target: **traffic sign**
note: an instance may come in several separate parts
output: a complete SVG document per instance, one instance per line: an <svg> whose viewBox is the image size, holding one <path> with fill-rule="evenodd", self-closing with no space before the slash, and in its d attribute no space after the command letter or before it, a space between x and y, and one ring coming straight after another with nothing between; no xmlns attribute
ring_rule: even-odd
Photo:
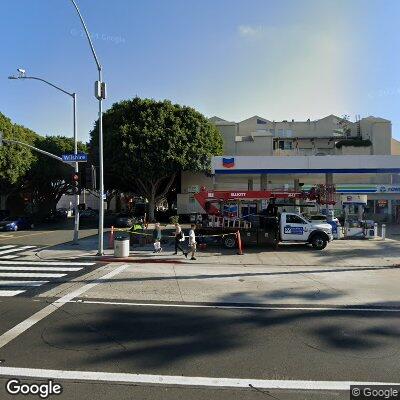
<svg viewBox="0 0 400 400"><path fill-rule="evenodd" d="M65 162L87 162L88 158L88 155L84 153L79 153L77 154L63 154L62 156L62 160Z"/></svg>

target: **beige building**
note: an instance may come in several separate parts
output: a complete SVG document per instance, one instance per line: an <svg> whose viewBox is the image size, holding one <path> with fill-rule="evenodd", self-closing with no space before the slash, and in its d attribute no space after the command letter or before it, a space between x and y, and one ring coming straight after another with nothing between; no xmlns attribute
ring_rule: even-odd
<svg viewBox="0 0 400 400"><path fill-rule="evenodd" d="M353 122L332 115L316 120L296 121L292 120L272 121L257 115L239 122L231 122L218 117L209 118L220 131L224 140L224 153L225 157L246 156L290 156L365 155L400 155L400 143L392 138L392 129L390 120L370 116ZM213 177L186 172L182 174L181 187L182 194L178 196L178 213L185 214L200 212L192 194L203 186L217 190L259 190L281 188L293 188L295 180L306 186L325 182L325 174L239 174L217 175ZM373 188L386 186L391 189L400 182L399 175L377 173L343 174L333 174L333 182L338 187L351 187L356 195L358 188ZM368 206L370 214L378 219L385 218L391 219L398 214L397 210L400 205L399 194L395 191L387 194L368 192Z"/></svg>

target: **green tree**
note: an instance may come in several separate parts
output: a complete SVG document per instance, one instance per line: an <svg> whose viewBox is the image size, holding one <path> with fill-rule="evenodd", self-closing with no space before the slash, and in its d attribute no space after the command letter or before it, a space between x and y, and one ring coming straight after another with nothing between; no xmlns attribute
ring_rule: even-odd
<svg viewBox="0 0 400 400"><path fill-rule="evenodd" d="M31 194L34 205L39 212L43 214L56 207L58 202L64 194L72 193L72 177L74 170L68 165L44 155L38 153L36 160L29 171L26 176L27 188ZM74 153L74 139L61 136L38 137L34 145L38 148L59 156L65 153ZM78 142L78 150L82 152L86 152L86 145Z"/></svg>
<svg viewBox="0 0 400 400"><path fill-rule="evenodd" d="M221 135L217 128L208 121L203 115L192 108L173 104L169 100L157 101L150 99L141 99L137 97L131 100L127 100L116 103L104 114L103 122L104 136L104 150L105 184L106 189L116 189L133 192L148 199L149 203L149 217L153 221L155 205L166 196L172 185L178 172L183 170L196 171L208 171L210 167L210 156L222 154L223 144ZM98 144L98 121L91 133L91 143L92 157L96 160Z"/></svg>
<svg viewBox="0 0 400 400"><path fill-rule="evenodd" d="M36 158L29 149L18 145L7 145L0 148L0 192L5 195L7 195L14 190L17 190L22 183L23 178ZM12 139L31 144L39 137L36 133L20 125L13 124L10 119L1 113L0 114L0 129L4 134L4 139Z"/></svg>

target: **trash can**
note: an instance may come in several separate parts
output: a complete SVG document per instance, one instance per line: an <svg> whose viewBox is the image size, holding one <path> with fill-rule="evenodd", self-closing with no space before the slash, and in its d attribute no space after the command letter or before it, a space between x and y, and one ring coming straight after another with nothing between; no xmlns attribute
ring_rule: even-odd
<svg viewBox="0 0 400 400"><path fill-rule="evenodd" d="M117 236L114 240L114 257L122 258L129 257L130 245L130 241L129 237L121 236Z"/></svg>

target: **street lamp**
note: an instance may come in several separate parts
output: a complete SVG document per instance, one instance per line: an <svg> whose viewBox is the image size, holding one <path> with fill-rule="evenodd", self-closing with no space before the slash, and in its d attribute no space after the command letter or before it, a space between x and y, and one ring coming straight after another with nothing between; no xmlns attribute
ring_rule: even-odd
<svg viewBox="0 0 400 400"><path fill-rule="evenodd" d="M102 102L106 97L106 84L102 80L102 67L98 59L89 33L84 20L76 3L75 0L71 0L72 3L76 10L83 27L96 64L98 72L98 81L95 82L95 96L99 101L99 113L98 111L99 119L99 165L100 169L99 196L100 199L99 210L98 244L98 251L97 255L101 256L104 252L103 247L103 236L104 214L104 179L103 156L103 139Z"/></svg>
<svg viewBox="0 0 400 400"><path fill-rule="evenodd" d="M71 93L44 79L36 77L26 75L26 71L24 69L18 68L18 76L9 76L8 79L30 79L40 81L60 91L69 96L73 98L73 120L74 142L74 154L77 155L77 111L76 106L77 98L76 93ZM79 211L78 207L79 203L79 192L77 187L74 187L75 191L75 207L74 228L73 243L77 245L79 238ZM79 171L78 162L75 162L75 174L78 174Z"/></svg>

